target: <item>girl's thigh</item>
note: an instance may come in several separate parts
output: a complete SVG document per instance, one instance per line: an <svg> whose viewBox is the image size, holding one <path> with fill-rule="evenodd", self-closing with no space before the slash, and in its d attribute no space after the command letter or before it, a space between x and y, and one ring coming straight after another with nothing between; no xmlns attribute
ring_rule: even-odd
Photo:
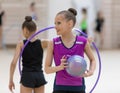
<svg viewBox="0 0 120 93"><path fill-rule="evenodd" d="M20 87L20 93L32 93L32 90L34 89L26 87L21 84Z"/></svg>
<svg viewBox="0 0 120 93"><path fill-rule="evenodd" d="M41 86L37 88L34 89L34 92L37 93L44 93L44 87L45 89L44 85L42 86Z"/></svg>

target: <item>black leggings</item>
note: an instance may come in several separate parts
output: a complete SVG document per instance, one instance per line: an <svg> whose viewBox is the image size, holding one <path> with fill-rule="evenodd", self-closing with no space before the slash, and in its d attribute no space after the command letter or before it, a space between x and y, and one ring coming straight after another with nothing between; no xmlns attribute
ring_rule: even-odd
<svg viewBox="0 0 120 93"><path fill-rule="evenodd" d="M55 90L57 91L53 91L53 93L85 93L85 91L69 91L59 90Z"/></svg>

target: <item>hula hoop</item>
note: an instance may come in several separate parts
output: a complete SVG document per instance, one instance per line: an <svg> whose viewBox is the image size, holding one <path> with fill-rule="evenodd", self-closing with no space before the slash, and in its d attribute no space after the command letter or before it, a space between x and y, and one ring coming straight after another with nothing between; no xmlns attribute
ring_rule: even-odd
<svg viewBox="0 0 120 93"><path fill-rule="evenodd" d="M24 50L24 49L27 45L31 39L40 33L46 31L50 29L54 29L54 26L50 26L52 27L47 27L40 30L31 36L24 45L20 54L19 61L19 69L20 77L22 73L21 68L21 62L22 54ZM97 85L100 78L101 72L101 59L99 51L94 42L92 42L92 44L96 51L98 57L99 63L99 70L98 74L97 79L94 85L90 91L89 93L92 93L95 88ZM76 28L74 29L78 32L79 32L86 37L89 37L87 35L80 30Z"/></svg>
<svg viewBox="0 0 120 93"><path fill-rule="evenodd" d="M92 93L95 88L97 85L100 78L101 72L101 67L102 67L101 63L101 59L99 51L94 42L92 42L92 44L96 51L98 57L99 63L99 69L97 79L94 85L90 91L89 93ZM87 38L88 37L87 34L83 33L81 30L77 29L75 29L75 30L83 35Z"/></svg>

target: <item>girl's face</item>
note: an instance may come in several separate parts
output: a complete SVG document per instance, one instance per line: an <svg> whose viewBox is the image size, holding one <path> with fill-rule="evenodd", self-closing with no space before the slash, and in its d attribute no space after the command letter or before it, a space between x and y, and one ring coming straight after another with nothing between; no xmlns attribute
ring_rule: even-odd
<svg viewBox="0 0 120 93"><path fill-rule="evenodd" d="M60 14L56 16L55 21L55 28L58 36L59 35L63 35L69 33L71 31L73 24L73 22L71 21L67 21L64 16L63 14Z"/></svg>

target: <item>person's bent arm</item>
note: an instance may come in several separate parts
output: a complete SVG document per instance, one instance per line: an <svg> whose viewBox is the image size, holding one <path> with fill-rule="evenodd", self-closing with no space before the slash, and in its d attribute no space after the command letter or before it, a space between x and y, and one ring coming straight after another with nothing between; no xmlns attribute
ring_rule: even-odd
<svg viewBox="0 0 120 93"><path fill-rule="evenodd" d="M65 68L67 63L66 64L66 60L63 55L63 58L61 60L61 64L58 66L52 66L53 56L53 43L51 40L48 45L47 52L47 54L45 62L45 72L48 74L52 73L57 72L64 69Z"/></svg>
<svg viewBox="0 0 120 93"><path fill-rule="evenodd" d="M87 73L85 73L84 77L87 77L93 75L96 67L96 62L94 56L92 52L92 50L89 44L89 43L88 41L85 47L85 52L88 57L90 61L89 71L88 69Z"/></svg>

